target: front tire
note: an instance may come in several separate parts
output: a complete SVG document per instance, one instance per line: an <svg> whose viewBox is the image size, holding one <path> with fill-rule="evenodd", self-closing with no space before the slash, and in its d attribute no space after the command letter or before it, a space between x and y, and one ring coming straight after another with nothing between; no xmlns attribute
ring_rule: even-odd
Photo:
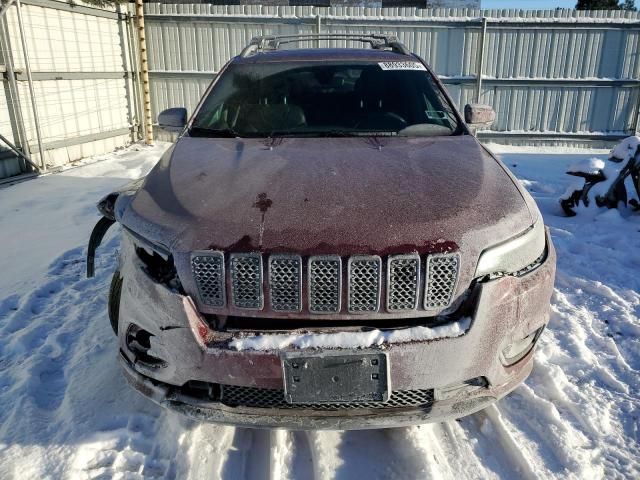
<svg viewBox="0 0 640 480"><path fill-rule="evenodd" d="M112 278L109 292L108 307L108 314L111 326L117 337L118 331L119 309L123 279L120 274L119 270L116 270Z"/></svg>

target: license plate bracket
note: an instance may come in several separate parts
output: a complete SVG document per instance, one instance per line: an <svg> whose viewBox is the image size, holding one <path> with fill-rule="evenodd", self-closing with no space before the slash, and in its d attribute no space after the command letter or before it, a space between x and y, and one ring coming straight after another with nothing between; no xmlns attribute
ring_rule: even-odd
<svg viewBox="0 0 640 480"><path fill-rule="evenodd" d="M324 351L316 354L297 352L285 352L281 358L283 371L285 400L290 404L311 403L342 403L363 402L370 403L387 401L390 395L389 380L389 367L386 353L378 351L360 351L351 353Z"/></svg>

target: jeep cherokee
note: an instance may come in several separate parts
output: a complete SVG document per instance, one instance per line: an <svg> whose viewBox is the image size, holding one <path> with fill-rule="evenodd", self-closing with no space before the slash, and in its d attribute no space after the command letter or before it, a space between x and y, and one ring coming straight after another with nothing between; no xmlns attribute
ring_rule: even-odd
<svg viewBox="0 0 640 480"><path fill-rule="evenodd" d="M202 420L238 425L311 429L355 429L407 425L459 417L478 411L515 389L531 372L535 345L547 322L555 271L555 252L535 202L498 159L480 144L471 128L491 124L495 115L489 106L467 105L464 120L433 70L392 36L367 35L356 37L258 37L218 73L189 120L183 107L166 110L157 117L161 128L179 132L179 137L145 179L105 197L98 206L103 216L91 235L87 271L92 276L95 251L108 227L117 222L123 229L120 258L110 289L109 318L119 339L120 359L126 378L135 389L161 405ZM289 43L345 39L373 48L281 48Z"/></svg>

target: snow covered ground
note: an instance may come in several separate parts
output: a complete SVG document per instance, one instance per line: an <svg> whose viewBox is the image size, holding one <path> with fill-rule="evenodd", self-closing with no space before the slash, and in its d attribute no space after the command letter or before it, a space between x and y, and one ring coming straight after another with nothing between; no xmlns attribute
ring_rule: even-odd
<svg viewBox="0 0 640 480"><path fill-rule="evenodd" d="M103 161L0 189L0 243L4 252L0 265L0 478L38 479L42 478L313 479L396 478L400 479L533 478L640 478L640 216L614 211L581 212L576 218L562 218L556 201L568 182L564 169L589 154L501 153L501 157L537 199L558 250L558 274L551 321L541 340L533 373L526 383L493 407L459 421L410 428L357 432L321 432L265 431L197 424L160 408L133 392L125 383L116 360L116 343L106 318L106 293L118 246L117 236L112 232L99 251L96 279L85 279L84 249L92 226L98 217L93 205L104 194L149 170L167 144L151 148L138 146L106 156Z"/></svg>

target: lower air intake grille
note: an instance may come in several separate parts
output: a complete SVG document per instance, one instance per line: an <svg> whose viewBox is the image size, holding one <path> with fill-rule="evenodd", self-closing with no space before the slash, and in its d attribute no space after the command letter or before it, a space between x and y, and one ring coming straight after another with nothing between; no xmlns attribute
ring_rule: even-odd
<svg viewBox="0 0 640 480"><path fill-rule="evenodd" d="M415 408L424 407L430 407L434 400L433 389L394 391L387 402L377 403L330 403L290 404L285 401L283 390L225 385L221 385L222 403L228 406L237 407L284 409L307 409L325 411L332 411L364 409Z"/></svg>
<svg viewBox="0 0 640 480"><path fill-rule="evenodd" d="M214 307L223 307L226 302L225 293L224 256L221 252L211 251L205 252L193 252L191 260L191 264L200 299L205 304Z"/></svg>
<svg viewBox="0 0 640 480"><path fill-rule="evenodd" d="M337 256L317 256L309 258L309 311L316 313L337 313L340 309L341 271L341 259Z"/></svg>
<svg viewBox="0 0 640 480"><path fill-rule="evenodd" d="M424 302L424 308L429 309L446 307L451 303L451 299L455 289L458 276L459 264L459 256L456 254L435 254L427 257L426 268L426 284Z"/></svg>

